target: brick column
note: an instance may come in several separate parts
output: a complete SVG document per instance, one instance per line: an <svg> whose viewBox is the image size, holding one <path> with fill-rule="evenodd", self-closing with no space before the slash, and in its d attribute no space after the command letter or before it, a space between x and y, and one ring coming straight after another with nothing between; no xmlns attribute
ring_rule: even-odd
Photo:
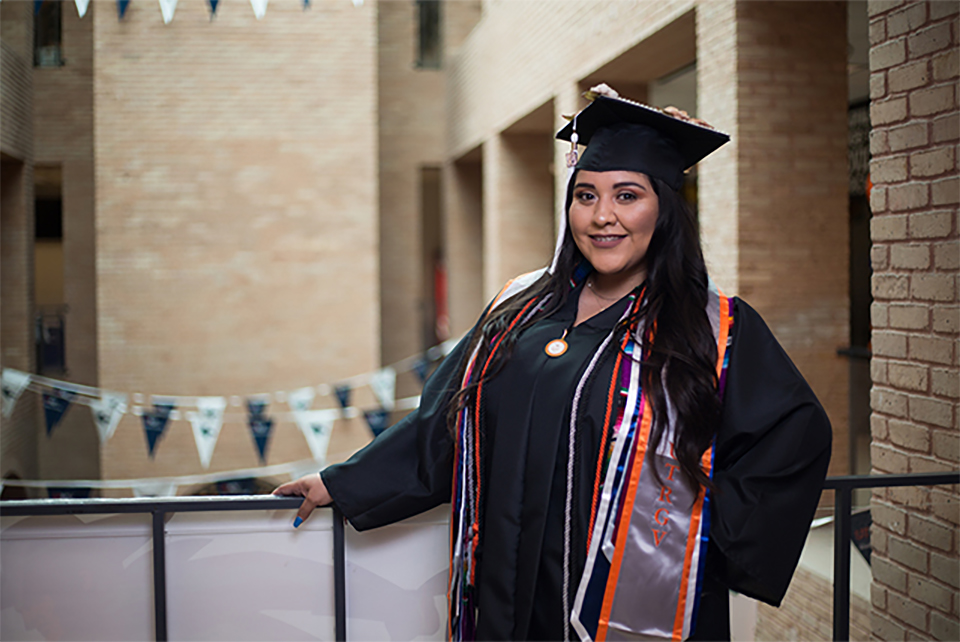
<svg viewBox="0 0 960 642"><path fill-rule="evenodd" d="M34 199L33 190L33 88L32 50L33 4L11 2L0 6L0 109L0 152L4 153L0 167L0 303L0 366L33 372L35 362L33 312L34 301L33 252ZM22 478L34 478L37 473L37 433L39 404L36 395L27 391L21 398L12 417L0 420L0 477L13 473Z"/></svg>
<svg viewBox="0 0 960 642"><path fill-rule="evenodd" d="M737 77L737 52L736 3L732 0L715 1L697 4L697 95L708 99L698 98L697 115L715 127L731 135L732 141L700 163L698 169L698 207L704 253L711 276L721 289L732 295L739 290L739 192L737 188L739 133L737 84L731 80Z"/></svg>
<svg viewBox="0 0 960 642"><path fill-rule="evenodd" d="M452 336L458 336L473 326L484 305L482 290L483 256L482 233L482 166L477 149L476 157L447 163L443 168L441 179L441 189L443 196L443 226L446 267L448 276L448 305Z"/></svg>
<svg viewBox="0 0 960 642"><path fill-rule="evenodd" d="M739 295L758 310L818 396L834 427L832 473L845 473L849 470L848 401L848 364L835 351L849 343L847 126L846 7L838 2L706 2L697 5L699 116L732 136L732 142L703 162L698 169L700 220L708 265L715 280L729 294Z"/></svg>
<svg viewBox="0 0 960 642"><path fill-rule="evenodd" d="M958 132L958 27L956 2L870 2L871 136L873 304L872 417L872 464L876 474L956 470L960 461L957 402L960 392L958 377L958 247L957 210L960 199L956 159ZM957 528L960 521L957 487L882 489L873 494L873 634L883 640L923 639L956 640L960 635L958 620L960 577Z"/></svg>
<svg viewBox="0 0 960 642"><path fill-rule="evenodd" d="M507 280L523 273L543 267L549 263L554 246L553 176L551 172L554 145L551 136L544 134L508 134L500 133L483 144L484 166L483 186L484 194L484 279L483 286L484 298L488 300L493 297Z"/></svg>

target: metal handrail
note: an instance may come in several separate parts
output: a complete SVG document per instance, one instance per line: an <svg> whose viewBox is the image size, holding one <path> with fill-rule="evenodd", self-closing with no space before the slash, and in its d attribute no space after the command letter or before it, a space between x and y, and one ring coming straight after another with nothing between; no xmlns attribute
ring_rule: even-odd
<svg viewBox="0 0 960 642"><path fill-rule="evenodd" d="M152 529L155 635L157 642L168 641L167 622L165 540L164 534L165 515L179 512L197 512L298 509L302 502L302 497L267 496L215 496L207 497L112 499L107 498L26 500L0 502L0 516L24 516L80 514L152 513ZM333 506L333 549L335 620L335 638L337 642L346 642L345 540L343 514Z"/></svg>
<svg viewBox="0 0 960 642"><path fill-rule="evenodd" d="M850 550L852 493L854 489L909 486L923 486L949 484L960 484L960 471L944 473L921 473L890 475L859 475L830 477L825 480L824 489L836 490L834 536L833 633L833 641L849 641L850 581Z"/></svg>
<svg viewBox="0 0 960 642"><path fill-rule="evenodd" d="M164 527L166 514L184 512L297 509L303 500L297 497L252 496L115 499L110 498L0 501L0 515L11 516L123 513L152 513L152 519L155 632L157 642L167 641L165 548ZM891 475L862 475L830 477L825 480L823 489L836 491L835 512L834 553L833 641L849 641L850 581L850 550L852 493L854 489L889 487L947 485L960 484L960 471L942 473L922 473ZM346 641L345 552L344 517L337 508L333 507L335 618L335 633L337 642Z"/></svg>

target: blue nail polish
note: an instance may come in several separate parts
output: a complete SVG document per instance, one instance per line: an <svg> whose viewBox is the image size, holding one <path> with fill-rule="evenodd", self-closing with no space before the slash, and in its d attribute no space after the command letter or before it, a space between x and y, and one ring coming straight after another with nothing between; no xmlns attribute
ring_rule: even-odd
<svg viewBox="0 0 960 642"><path fill-rule="evenodd" d="M304 520L299 516L297 516L293 524L294 528L298 528L303 522Z"/></svg>

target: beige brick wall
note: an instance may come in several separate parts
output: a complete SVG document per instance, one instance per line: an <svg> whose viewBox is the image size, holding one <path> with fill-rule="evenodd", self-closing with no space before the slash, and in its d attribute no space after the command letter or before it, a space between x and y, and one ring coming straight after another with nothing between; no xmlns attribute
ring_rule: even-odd
<svg viewBox="0 0 960 642"><path fill-rule="evenodd" d="M66 375L56 377L87 385L97 386L96 254L95 229L93 122L93 12L98 10L97 3L91 3L86 16L81 19L72 3L65 3L62 8L62 48L64 66L34 69L34 125L35 161L38 165L59 167L62 179L61 192L63 209L64 303L66 307ZM51 437L47 439L43 425L39 426L40 477L48 479L97 479L100 475L100 444L91 414L86 407L76 406L67 412ZM114 6L100 5L99 9L115 18Z"/></svg>
<svg viewBox="0 0 960 642"><path fill-rule="evenodd" d="M830 581L800 566L796 572L780 607L776 608L762 603L758 604L756 635L755 640L777 642L789 640L799 640L808 641L833 639L833 586ZM870 640L870 622L871 606L868 601L856 594L850 594L850 640Z"/></svg>
<svg viewBox="0 0 960 642"><path fill-rule="evenodd" d="M215 20L210 20L204 3L180 3L174 21L164 26L157 4L131 3L122 22L112 10L94 13L94 92L97 222L98 327L100 385L108 389L160 394L240 395L289 390L370 371L380 362L378 243L376 4L316 3L307 12L296 2L272 2L265 17L257 22L247 1L221 1ZM189 423L175 421L150 462L138 418L127 415L102 451L102 472L105 479L197 473L200 467ZM222 431L210 470L227 470L258 464L252 439L244 423L231 422ZM275 429L267 463L286 462L310 456L303 437L291 422L280 422ZM363 420L338 421L330 448L333 459L344 455L370 438ZM286 411L286 404L274 403L273 411ZM358 391L357 403L370 402ZM323 398L314 407L336 402Z"/></svg>
<svg viewBox="0 0 960 642"><path fill-rule="evenodd" d="M960 461L958 355L958 245L957 210L960 199L956 160L958 133L958 27L956 2L870 2L871 134L873 304L872 417L872 461L875 474L956 470ZM960 576L957 529L960 522L960 498L956 487L924 488L880 489L873 494L873 635L886 640L921 639L956 640L960 635L958 623Z"/></svg>
<svg viewBox="0 0 960 642"><path fill-rule="evenodd" d="M814 390L835 427L831 471L835 475L849 472L848 399L848 362L835 351L849 343L849 217L847 163L847 69L846 6L841 2L744 2L737 5L737 87L738 257L738 294L758 310ZM705 95L699 100L705 104L711 100Z"/></svg>
<svg viewBox="0 0 960 642"><path fill-rule="evenodd" d="M653 3L635 0L624 0L610 3L533 1L519 2L501 1L484 2L482 19L451 62L448 74L448 155L457 158L550 100L570 83L587 77L599 68L691 10L694 4L690 0ZM626 74L634 82L652 79L674 70L665 50L660 50L647 70L647 78ZM625 77L611 70L606 80L612 84ZM662 61L668 67L656 71L656 64Z"/></svg>
<svg viewBox="0 0 960 642"><path fill-rule="evenodd" d="M550 133L531 133L509 134L504 133L485 142L483 148L484 215L483 228L483 299L488 301L495 297L506 281L516 276L542 267L550 262L554 247L554 206L553 201L554 179L551 169L554 146Z"/></svg>
<svg viewBox="0 0 960 642"><path fill-rule="evenodd" d="M418 31L416 4L412 2L379 2L378 11L380 196L379 201L381 239L380 256L382 363L388 364L409 356L423 349L421 332L428 292L423 290L421 168L425 166L439 167L442 162L444 129L444 71L416 68L415 62Z"/></svg>
<svg viewBox="0 0 960 642"><path fill-rule="evenodd" d="M485 304L483 296L483 188L481 150L477 149L468 159L444 163L441 185L444 207L443 229L446 266L448 273L448 303L452 336L458 336L467 331L476 323L479 314Z"/></svg>
<svg viewBox="0 0 960 642"><path fill-rule="evenodd" d="M0 151L3 155L0 173L0 366L32 371L34 365L33 332L33 127L31 115L33 102L32 51L32 3L10 2L0 6ZM37 473L37 402L31 393L26 393L12 417L0 420L0 478L14 473L22 478L34 478Z"/></svg>
<svg viewBox="0 0 960 642"><path fill-rule="evenodd" d="M731 141L698 165L698 210L704 254L711 276L723 291L733 294L739 291L740 280L739 259L740 254L739 227L740 191L738 187L739 166L737 161L740 143L739 94L736 83L730 81L737 77L738 56L737 3L732 1L704 2L697 5L697 70L698 116L731 136Z"/></svg>
<svg viewBox="0 0 960 642"><path fill-rule="evenodd" d="M32 71L33 49L33 23L32 6L18 3L0 6L0 80L3 90L0 100L0 149L5 155L25 161L33 154L32 126L30 115L33 105L33 79Z"/></svg>

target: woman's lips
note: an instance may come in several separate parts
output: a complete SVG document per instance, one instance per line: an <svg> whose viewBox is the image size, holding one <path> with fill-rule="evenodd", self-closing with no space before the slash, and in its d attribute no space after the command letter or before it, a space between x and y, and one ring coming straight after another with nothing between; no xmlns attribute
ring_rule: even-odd
<svg viewBox="0 0 960 642"><path fill-rule="evenodd" d="M625 237L625 235L591 235L590 238L594 246L601 248L612 248L619 244Z"/></svg>

